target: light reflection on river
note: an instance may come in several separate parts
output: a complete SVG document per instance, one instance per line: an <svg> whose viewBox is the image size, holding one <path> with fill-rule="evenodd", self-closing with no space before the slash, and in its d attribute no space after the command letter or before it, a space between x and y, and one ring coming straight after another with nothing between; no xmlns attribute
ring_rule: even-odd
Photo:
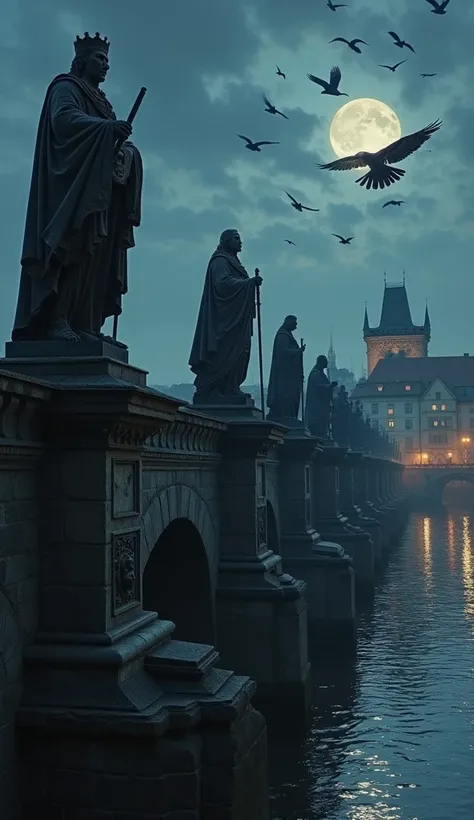
<svg viewBox="0 0 474 820"><path fill-rule="evenodd" d="M311 726L304 737L271 731L272 810L276 818L311 820L470 820L474 815L474 574L473 517L458 513L441 514L437 516L413 515L399 546L394 551L371 606L360 614L357 659L342 656L319 662L313 658L314 702Z"/></svg>

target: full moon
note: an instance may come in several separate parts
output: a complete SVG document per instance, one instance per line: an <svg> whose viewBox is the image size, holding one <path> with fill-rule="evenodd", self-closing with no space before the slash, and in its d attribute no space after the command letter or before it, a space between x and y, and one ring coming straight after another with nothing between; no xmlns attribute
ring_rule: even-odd
<svg viewBox="0 0 474 820"><path fill-rule="evenodd" d="M401 126L398 117L391 108L379 100L367 98L360 98L348 102L337 111L330 126L330 142L335 153L339 158L355 154L360 151L375 153L401 137Z"/></svg>

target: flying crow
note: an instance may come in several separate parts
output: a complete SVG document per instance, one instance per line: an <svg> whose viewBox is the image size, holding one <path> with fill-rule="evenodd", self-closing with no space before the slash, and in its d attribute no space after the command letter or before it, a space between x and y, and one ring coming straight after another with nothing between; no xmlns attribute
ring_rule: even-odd
<svg viewBox="0 0 474 820"><path fill-rule="evenodd" d="M420 148L441 126L442 122L437 120L419 131L401 138L375 153L361 151L354 155L345 157L324 165L319 165L321 169L336 170L350 170L367 167L371 170L355 181L363 187L377 189L387 187L399 180L406 172L402 169L393 167L389 164L401 161Z"/></svg>

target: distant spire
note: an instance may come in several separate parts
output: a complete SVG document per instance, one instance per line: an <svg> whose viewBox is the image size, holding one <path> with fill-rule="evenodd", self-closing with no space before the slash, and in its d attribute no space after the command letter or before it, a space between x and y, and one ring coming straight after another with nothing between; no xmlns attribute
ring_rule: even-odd
<svg viewBox="0 0 474 820"><path fill-rule="evenodd" d="M368 331L370 328L368 316L367 307L367 302L365 305L365 311L363 329L364 333Z"/></svg>
<svg viewBox="0 0 474 820"><path fill-rule="evenodd" d="M331 379L331 374L335 375L334 374L337 369L336 360L336 354L334 349L333 340L332 330L331 329L330 336L328 355L328 372Z"/></svg>
<svg viewBox="0 0 474 820"><path fill-rule="evenodd" d="M404 269L403 271L403 286L405 286L406 282L406 273Z"/></svg>
<svg viewBox="0 0 474 820"><path fill-rule="evenodd" d="M424 326L425 330L431 331L431 325L428 307L428 302L426 301L425 313Z"/></svg>
<svg viewBox="0 0 474 820"><path fill-rule="evenodd" d="M386 270L385 272L384 270L384 284L386 287L387 281Z"/></svg>

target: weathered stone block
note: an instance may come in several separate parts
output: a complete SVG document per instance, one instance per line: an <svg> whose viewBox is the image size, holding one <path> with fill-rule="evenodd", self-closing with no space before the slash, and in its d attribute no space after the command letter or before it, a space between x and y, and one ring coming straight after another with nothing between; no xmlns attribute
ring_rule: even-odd
<svg viewBox="0 0 474 820"><path fill-rule="evenodd" d="M110 503L98 501L72 501L63 503L64 527L64 536L66 540L78 544L103 544L110 516Z"/></svg>
<svg viewBox="0 0 474 820"><path fill-rule="evenodd" d="M93 587L55 586L43 585L40 590L40 625L43 630L54 632L100 632L105 631L111 619L111 587Z"/></svg>
<svg viewBox="0 0 474 820"><path fill-rule="evenodd" d="M15 474L5 470L0 470L0 502L9 501L13 499L13 486Z"/></svg>
<svg viewBox="0 0 474 820"><path fill-rule="evenodd" d="M12 494L14 499L21 500L34 500L37 496L37 478L36 471L30 470L23 470L13 474L12 489Z"/></svg>
<svg viewBox="0 0 474 820"><path fill-rule="evenodd" d="M16 584L37 575L38 563L38 557L36 553L22 553L9 556L5 562L6 570L4 584L9 585Z"/></svg>
<svg viewBox="0 0 474 820"><path fill-rule="evenodd" d="M41 557L41 569L43 579L53 586L59 586L63 584L67 586L106 586L111 577L111 556L110 543L93 545L57 543L49 545L43 551Z"/></svg>
<svg viewBox="0 0 474 820"><path fill-rule="evenodd" d="M13 500L5 503L4 507L5 515L5 524L20 522L24 522L30 520L34 520L37 516L37 504L33 501L17 501Z"/></svg>
<svg viewBox="0 0 474 820"><path fill-rule="evenodd" d="M68 451L61 464L59 471L60 489L63 498L68 498L72 500L97 501L110 501L112 489L110 461L105 453L85 450L83 451Z"/></svg>

